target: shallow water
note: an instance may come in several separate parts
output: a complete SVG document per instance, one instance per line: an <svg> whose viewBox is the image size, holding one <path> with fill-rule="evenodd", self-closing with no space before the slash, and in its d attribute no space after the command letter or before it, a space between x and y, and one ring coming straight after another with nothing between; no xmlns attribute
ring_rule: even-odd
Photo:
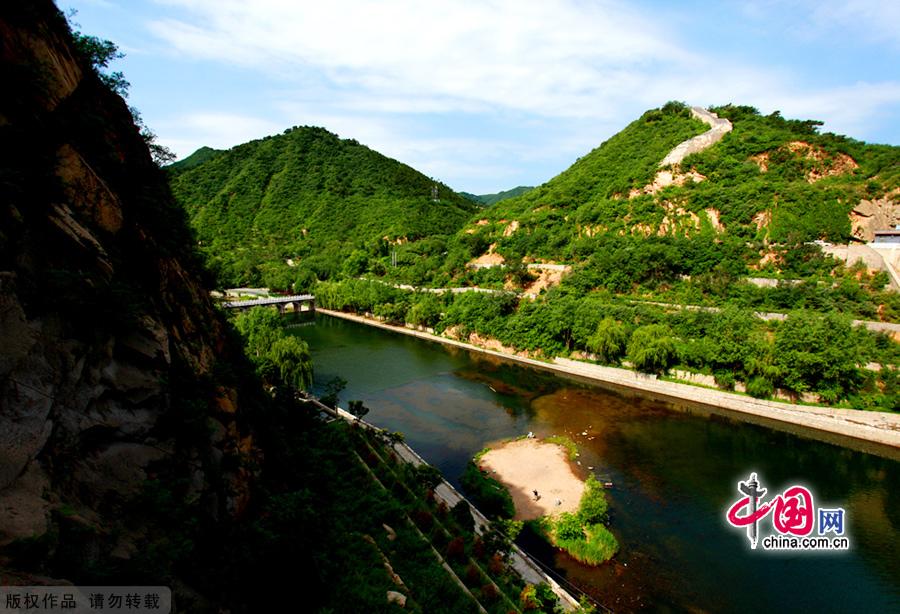
<svg viewBox="0 0 900 614"><path fill-rule="evenodd" d="M583 475L592 467L599 478L616 484L609 492L612 528L622 548L614 560L598 568L589 568L526 538L526 548L576 585L616 612L637 610L748 611L772 610L900 612L900 462L848 448L743 422L696 407L655 400L636 393L608 390L481 355L319 314L316 324L291 329L310 343L314 359L317 391L335 374L349 381L340 401L362 399L371 410L366 419L381 427L403 432L412 447L456 485L468 458L491 442L533 431L539 436L567 434L578 444ZM811 488L817 506L844 507L850 551L811 554L751 552L744 532L726 525L724 512L739 496L735 485L756 470L770 496L797 482Z"/></svg>

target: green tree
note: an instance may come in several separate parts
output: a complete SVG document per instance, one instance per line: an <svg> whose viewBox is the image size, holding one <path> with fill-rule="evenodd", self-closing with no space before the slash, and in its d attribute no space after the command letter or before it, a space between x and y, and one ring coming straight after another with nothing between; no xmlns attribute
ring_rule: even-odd
<svg viewBox="0 0 900 614"><path fill-rule="evenodd" d="M432 327L439 321L442 311L442 306L441 299L433 293L423 293L415 298L415 302L406 314L406 320L411 324L418 326Z"/></svg>
<svg viewBox="0 0 900 614"><path fill-rule="evenodd" d="M340 392L347 386L347 381L343 378L339 376L334 376L325 385L325 393L321 396L320 401L327 406L334 408L338 407Z"/></svg>
<svg viewBox="0 0 900 614"><path fill-rule="evenodd" d="M306 390L312 385L313 376L312 361L308 346L305 342L294 336L283 336L274 342L267 353L267 357L273 364L277 370L283 382L299 390Z"/></svg>
<svg viewBox="0 0 900 614"><path fill-rule="evenodd" d="M611 317L606 316L598 325L596 330L586 342L587 349L596 354L602 362L611 363L617 363L625 353L628 339L627 331L624 325Z"/></svg>
<svg viewBox="0 0 900 614"><path fill-rule="evenodd" d="M111 41L73 31L73 38L76 50L85 58L96 71L101 80L109 87L123 98L127 96L130 85L124 77L123 73L119 71L108 74L104 72L112 61L123 58L124 54L120 52L117 45Z"/></svg>
<svg viewBox="0 0 900 614"><path fill-rule="evenodd" d="M364 416L368 414L370 410L369 408L365 406L361 400L351 400L348 406L348 410L357 420L361 420Z"/></svg>
<svg viewBox="0 0 900 614"><path fill-rule="evenodd" d="M642 372L655 373L664 373L674 363L676 356L675 344L671 336L671 332L668 326L659 324L652 324L637 328L633 333L628 345L628 356L635 368Z"/></svg>
<svg viewBox="0 0 900 614"><path fill-rule="evenodd" d="M239 313L235 320L236 327L245 340L246 347L251 357L260 358L266 355L274 344L282 335L280 317L277 311L270 307L254 307L246 311Z"/></svg>
<svg viewBox="0 0 900 614"><path fill-rule="evenodd" d="M833 312L822 317L808 312L793 312L778 326L775 342L775 363L780 372L781 383L784 387L797 392L816 390L823 394L827 401L835 401L845 398L857 390L863 381L858 365L862 360L859 341L849 318Z"/></svg>
<svg viewBox="0 0 900 614"><path fill-rule="evenodd" d="M124 99L128 97L128 92L130 85L121 71L105 72L111 62L125 57L116 44L111 41L94 36L84 34L73 27L78 25L71 21L77 12L73 10L66 16L69 20L74 45L76 50L92 67L100 80L109 88ZM144 123L140 114L136 108L129 106L129 110L140 133L147 145L153 160L159 167L175 161L175 154L166 147L158 143L156 134Z"/></svg>

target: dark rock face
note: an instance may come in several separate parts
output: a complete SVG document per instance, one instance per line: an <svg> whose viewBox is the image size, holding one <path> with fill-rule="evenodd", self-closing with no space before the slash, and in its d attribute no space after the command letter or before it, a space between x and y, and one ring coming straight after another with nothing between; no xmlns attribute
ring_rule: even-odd
<svg viewBox="0 0 900 614"><path fill-rule="evenodd" d="M233 366L239 354L203 287L190 233L123 100L107 89L75 51L66 22L49 0L4 3L0 11L0 236L0 548L20 539L43 536L54 525L55 511L64 505L99 535L115 534L121 506L140 491L145 480L180 472L186 475L187 495L205 499L212 516L239 515L246 504L250 476L244 461L257 456L236 388L216 374ZM134 545L119 543L115 550L127 558Z"/></svg>

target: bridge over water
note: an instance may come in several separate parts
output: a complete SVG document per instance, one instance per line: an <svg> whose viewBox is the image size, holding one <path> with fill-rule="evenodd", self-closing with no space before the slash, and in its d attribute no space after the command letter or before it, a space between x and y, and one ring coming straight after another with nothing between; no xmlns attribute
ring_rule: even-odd
<svg viewBox="0 0 900 614"><path fill-rule="evenodd" d="M292 305L294 313L298 313L303 310L303 304L307 305L306 311L315 314L315 295L307 294L301 295L282 296L239 301L230 301L222 303L225 308L243 310L258 306L274 306L278 308L280 314L284 314L287 305Z"/></svg>

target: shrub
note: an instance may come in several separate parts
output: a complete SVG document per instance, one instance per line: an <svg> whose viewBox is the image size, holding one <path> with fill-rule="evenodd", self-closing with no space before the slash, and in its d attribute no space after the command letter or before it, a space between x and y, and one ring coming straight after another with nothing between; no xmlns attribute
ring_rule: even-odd
<svg viewBox="0 0 900 614"><path fill-rule="evenodd" d="M447 558L460 563L464 562L466 557L465 548L465 541L463 537L457 537L452 539L447 546L446 553Z"/></svg>
<svg viewBox="0 0 900 614"><path fill-rule="evenodd" d="M720 389L727 390L733 390L735 385L735 378L733 373L728 371L717 371L714 375L714 377L716 384Z"/></svg>
<svg viewBox="0 0 900 614"><path fill-rule="evenodd" d="M578 540L584 538L584 533L582 521L577 516L568 512L563 512L553 525L555 535L557 542Z"/></svg>
<svg viewBox="0 0 900 614"><path fill-rule="evenodd" d="M470 563L467 567L465 573L466 584L470 586L476 586L481 583L482 577L481 571L479 569L474 563Z"/></svg>
<svg viewBox="0 0 900 614"><path fill-rule="evenodd" d="M585 524L594 524L599 523L605 520L608 509L608 504L604 490L601 484L597 481L596 477L592 474L587 479L585 491L581 499L577 515L580 521Z"/></svg>
<svg viewBox="0 0 900 614"><path fill-rule="evenodd" d="M461 480L462 484L466 491L475 501L481 510L490 517L511 518L515 513L514 504L512 498L504 486L496 480L485 475L474 462L470 461L467 466Z"/></svg>
<svg viewBox="0 0 900 614"><path fill-rule="evenodd" d="M480 596L482 601L489 603L493 602L499 598L499 593L497 589L494 584L489 583L482 586L480 590Z"/></svg>
<svg viewBox="0 0 900 614"><path fill-rule="evenodd" d="M755 376L746 384L746 392L753 397L763 399L770 398L774 393L774 387L771 381L764 377L760 376Z"/></svg>
<svg viewBox="0 0 900 614"><path fill-rule="evenodd" d="M453 506L450 513L456 523L464 530L470 533L474 531L474 519L471 513L470 507L467 501L462 500Z"/></svg>

